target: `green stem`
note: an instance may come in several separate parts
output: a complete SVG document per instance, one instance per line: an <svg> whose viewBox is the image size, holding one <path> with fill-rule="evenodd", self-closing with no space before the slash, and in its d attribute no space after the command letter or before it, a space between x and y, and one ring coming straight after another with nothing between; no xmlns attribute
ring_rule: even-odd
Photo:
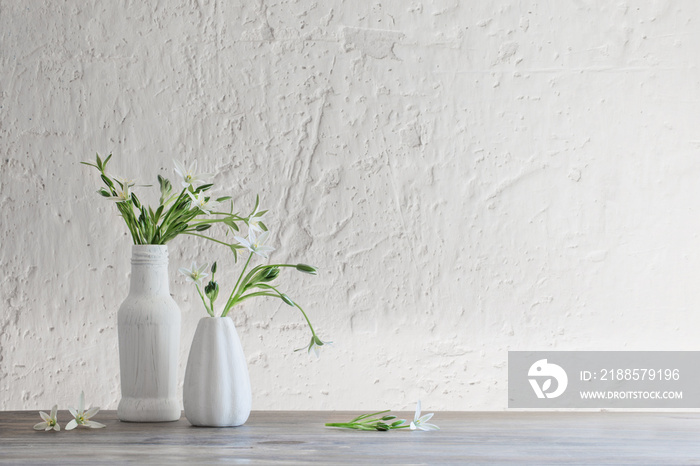
<svg viewBox="0 0 700 466"><path fill-rule="evenodd" d="M174 204L170 207L166 213L166 214L161 223L161 225L164 225L169 218L175 209L176 210L179 203L187 188L183 188L183 189Z"/></svg>
<svg viewBox="0 0 700 466"><path fill-rule="evenodd" d="M297 264L273 264L271 265L266 265L266 267L292 267L296 268L297 266Z"/></svg>
<svg viewBox="0 0 700 466"><path fill-rule="evenodd" d="M352 423L353 423L366 418L389 412L391 410L384 410L379 412L361 415L349 422Z"/></svg>
<svg viewBox="0 0 700 466"><path fill-rule="evenodd" d="M260 296L279 297L276 295L271 293L263 292L255 292L239 297L236 301L236 303L240 303L246 299L253 297Z"/></svg>
<svg viewBox="0 0 700 466"><path fill-rule="evenodd" d="M213 309L210 308L207 304L198 284L195 284L198 293L208 313L211 317L214 317Z"/></svg>
<svg viewBox="0 0 700 466"><path fill-rule="evenodd" d="M224 221L227 220L222 218L220 219L202 219L204 220L190 222L190 225L194 225L195 226L201 224L205 224L209 223L209 224L226 222Z"/></svg>
<svg viewBox="0 0 700 466"><path fill-rule="evenodd" d="M294 301L295 306L300 310L308 324L313 336L317 336L309 319L304 310Z"/></svg>
<svg viewBox="0 0 700 466"><path fill-rule="evenodd" d="M225 216L233 218L235 220L241 221L245 220L245 219L237 215L228 213L226 212L211 212L212 215L225 215Z"/></svg>
<svg viewBox="0 0 700 466"><path fill-rule="evenodd" d="M303 309L295 302L297 301L292 301L296 307L300 310L304 317L311 331L313 336L317 336L313 327L307 315ZM277 293L279 298L282 299L283 292L281 292L275 287L271 285L265 284L260 283L260 284L255 285L262 288L268 288L273 290ZM374 414L370 414L366 416L372 416ZM379 415L380 413L374 413ZM382 411L382 413L387 411ZM280 265L275 265L278 266Z"/></svg>
<svg viewBox="0 0 700 466"><path fill-rule="evenodd" d="M240 282L252 258L253 253L251 251L247 260L244 267L241 272L235 285L233 288L225 306L222 316L226 316L231 308L235 303L240 300L235 297L238 296L237 291Z"/></svg>
<svg viewBox="0 0 700 466"><path fill-rule="evenodd" d="M186 230L181 233L184 234L196 236L224 245L230 248L230 244L207 236L191 232L192 231Z"/></svg>
<svg viewBox="0 0 700 466"><path fill-rule="evenodd" d="M262 296L277 297L277 295L269 293L263 292L254 292L256 293L251 293L237 298L230 307L225 308L224 312L222 313L222 317L226 317L233 305L241 302L249 298L258 296Z"/></svg>

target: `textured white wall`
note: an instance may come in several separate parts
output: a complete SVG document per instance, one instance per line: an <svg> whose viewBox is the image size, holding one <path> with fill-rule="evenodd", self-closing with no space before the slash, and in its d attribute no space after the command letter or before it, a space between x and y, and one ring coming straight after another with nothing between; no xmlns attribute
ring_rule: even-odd
<svg viewBox="0 0 700 466"><path fill-rule="evenodd" d="M0 409L33 409L75 403L81 389L102 408L115 408L119 395L116 310L128 291L130 240L114 206L98 197L95 172L77 163L113 151L112 172L153 184L158 173L173 177L171 159L198 160L245 210L260 192L274 233L274 261L304 261L321 267L318 278L289 273L281 280L309 312L321 335L336 343L317 360L291 350L306 343L309 336L298 315L280 301L248 302L234 313L248 355L256 409L397 409L410 407L420 397L429 410L504 409L507 350L697 349L700 206L700 71L700 3L693 1L349 1L97 1L35 2L0 0L0 389ZM205 312L176 269L193 261L220 259L223 282L233 283L235 267L222 249L189 236L170 242L172 292L183 311L181 367L183 371L194 328Z"/></svg>

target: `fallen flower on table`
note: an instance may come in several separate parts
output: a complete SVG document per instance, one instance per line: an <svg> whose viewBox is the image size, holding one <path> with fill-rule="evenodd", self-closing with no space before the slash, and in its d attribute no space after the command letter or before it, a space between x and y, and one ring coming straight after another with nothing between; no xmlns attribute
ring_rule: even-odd
<svg viewBox="0 0 700 466"><path fill-rule="evenodd" d="M84 408L84 392L81 392L80 396L78 409L69 408L70 413L73 415L74 419L69 422L66 426L65 430L72 430L79 426L83 426L93 428L104 428L105 425L95 421L90 420L90 418L97 414L101 408L97 407L92 407L86 412Z"/></svg>
<svg viewBox="0 0 700 466"><path fill-rule="evenodd" d="M434 413L430 413L423 416L421 416L421 403L419 399L416 409L414 417L414 421L410 423L410 429L413 430L419 429L425 431L439 430L439 426L432 424L426 422L433 417Z"/></svg>
<svg viewBox="0 0 700 466"><path fill-rule="evenodd" d="M424 431L439 430L439 427L433 424L428 424L427 421L433 416L432 412L421 417L421 405L419 400L417 406L414 421L406 425L406 420L402 419L396 420L396 416L389 414L390 410L386 410L378 412L365 414L361 415L346 423L326 423L324 426L367 431L388 431L388 430L409 428L413 430L419 429Z"/></svg>
<svg viewBox="0 0 700 466"><path fill-rule="evenodd" d="M41 430L48 431L52 430L56 431L60 431L60 426L57 421L57 405L54 405L51 411L51 414L49 415L42 411L39 412L40 415L44 422L38 423L34 425L34 430Z"/></svg>

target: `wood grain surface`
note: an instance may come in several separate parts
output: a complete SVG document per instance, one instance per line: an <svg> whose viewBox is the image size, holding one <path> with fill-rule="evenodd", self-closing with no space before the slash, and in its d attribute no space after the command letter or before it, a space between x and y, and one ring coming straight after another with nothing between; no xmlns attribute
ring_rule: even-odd
<svg viewBox="0 0 700 466"><path fill-rule="evenodd" d="M415 432L407 430L384 432L359 432L324 427L324 422L345 422L358 413L338 412L253 412L245 426L233 428L206 428L190 426L185 418L171 423L126 423L118 420L114 411L99 412L94 419L107 425L105 429L80 429L57 432L33 431L32 426L41 420L37 412L0 412L0 462L7 464L208 464L212 463L251 464L528 464L536 465L603 464L655 465L664 464L700 464L700 413L600 413L520 412L436 413L433 420L443 430L436 432ZM66 411L59 411L59 423L64 427L70 416ZM403 413L406 418L412 417L412 413Z"/></svg>

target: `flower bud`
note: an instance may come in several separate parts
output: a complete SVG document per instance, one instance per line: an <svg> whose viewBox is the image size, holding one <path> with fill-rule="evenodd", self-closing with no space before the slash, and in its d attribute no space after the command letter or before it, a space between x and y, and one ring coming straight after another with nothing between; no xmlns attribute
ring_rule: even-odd
<svg viewBox="0 0 700 466"><path fill-rule="evenodd" d="M309 265L303 264L297 264L296 267L297 270L306 273L314 275L318 274L317 273L317 269L314 267Z"/></svg>
<svg viewBox="0 0 700 466"><path fill-rule="evenodd" d="M104 175L101 175L101 178L105 184L111 188L114 188L114 185L111 179Z"/></svg>
<svg viewBox="0 0 700 466"><path fill-rule="evenodd" d="M131 193L131 198L136 208L139 209L141 208L141 205L138 199L134 193Z"/></svg>
<svg viewBox="0 0 700 466"><path fill-rule="evenodd" d="M216 273L217 269L217 262L215 261L212 265L211 270L212 274Z"/></svg>
<svg viewBox="0 0 700 466"><path fill-rule="evenodd" d="M379 421L376 425L376 430L381 431L387 431L389 430L389 426L387 424L380 422Z"/></svg>
<svg viewBox="0 0 700 466"><path fill-rule="evenodd" d="M264 282L268 282L273 280L277 278L281 270L277 267L272 267L274 268L270 268L266 269L260 278L260 281Z"/></svg>
<svg viewBox="0 0 700 466"><path fill-rule="evenodd" d="M210 301L214 301L217 299L219 292L219 286L217 282L211 281L206 285L205 290L205 294Z"/></svg>
<svg viewBox="0 0 700 466"><path fill-rule="evenodd" d="M291 306L294 306L294 304L290 297L283 293L282 293L280 297L285 303Z"/></svg>

